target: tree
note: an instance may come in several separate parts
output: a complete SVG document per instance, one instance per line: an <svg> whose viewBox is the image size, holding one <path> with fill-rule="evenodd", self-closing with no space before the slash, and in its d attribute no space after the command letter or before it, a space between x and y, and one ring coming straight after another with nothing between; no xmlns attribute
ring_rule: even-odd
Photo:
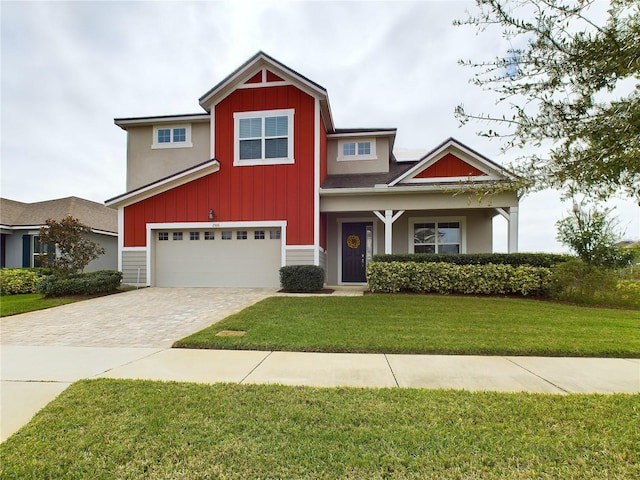
<svg viewBox="0 0 640 480"><path fill-rule="evenodd" d="M526 154L509 166L519 177L515 185L525 192L552 187L572 193L579 192L602 200L620 192L640 199L640 0L611 0L606 14L597 11L603 6L592 0L475 0L480 12L461 21L455 21L455 25L474 25L482 32L491 27L502 27L502 37L512 46L506 50L505 55L491 60L459 62L476 70L472 83L498 94L497 104L508 108L509 114L470 113L460 104L456 109L456 116L462 125L473 119L485 122L491 127L479 134L504 139L503 151L514 147L548 147L548 153Z"/></svg>
<svg viewBox="0 0 640 480"><path fill-rule="evenodd" d="M91 232L91 228L81 223L70 215L58 221L51 219L46 219L46 225L40 228L40 242L43 253L47 251L47 246L55 246L56 253L43 255L43 266L52 269L55 275L66 276L81 272L90 262L105 253L105 249L85 236Z"/></svg>
<svg viewBox="0 0 640 480"><path fill-rule="evenodd" d="M622 248L616 245L620 235L616 234L617 219L611 215L612 209L599 210L595 207L590 208L583 202L579 204L575 202L570 215L555 223L558 229L557 239L562 243L572 249L581 260L590 266L609 268L621 268L629 265L634 255L630 249Z"/></svg>

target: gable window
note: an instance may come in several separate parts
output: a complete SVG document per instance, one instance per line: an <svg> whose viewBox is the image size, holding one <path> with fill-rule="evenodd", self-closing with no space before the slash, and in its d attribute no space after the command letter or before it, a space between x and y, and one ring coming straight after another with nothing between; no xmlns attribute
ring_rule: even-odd
<svg viewBox="0 0 640 480"><path fill-rule="evenodd" d="M192 146L191 139L191 125L172 125L170 126L155 126L153 129L153 140L151 148L153 149L172 148L186 148Z"/></svg>
<svg viewBox="0 0 640 480"><path fill-rule="evenodd" d="M338 157L337 161L364 160L371 160L376 159L375 145L375 140L366 139L368 140L355 141L347 140L339 143Z"/></svg>
<svg viewBox="0 0 640 480"><path fill-rule="evenodd" d="M422 253L453 254L464 253L465 249L463 239L463 221L422 221L420 218L410 222L411 234L410 249L410 253Z"/></svg>
<svg viewBox="0 0 640 480"><path fill-rule="evenodd" d="M242 112L234 114L234 129L235 151L234 164L239 166L248 165L283 164L294 164L293 153L293 109L286 110L279 110L256 112Z"/></svg>

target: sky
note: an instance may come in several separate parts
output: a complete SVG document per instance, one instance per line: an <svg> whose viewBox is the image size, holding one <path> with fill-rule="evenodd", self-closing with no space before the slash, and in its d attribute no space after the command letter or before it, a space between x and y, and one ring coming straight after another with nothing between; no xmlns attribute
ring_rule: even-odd
<svg viewBox="0 0 640 480"><path fill-rule="evenodd" d="M197 99L260 50L327 89L336 128L397 127L396 147L431 149L451 136L500 164L506 165L523 152L500 153L501 142L476 135L484 126L473 123L460 127L453 113L457 104L476 112L495 111L495 96L469 83L473 71L458 64L459 59L486 59L505 54L508 48L497 31L479 34L474 28L453 26L453 20L467 18L466 10L475 11L474 1L302 1L96 2L96 1L0 2L1 39L0 90L0 193L2 197L29 203L74 195L101 203L125 192L126 156L126 133L113 123L114 118L203 112ZM519 251L564 253L567 249L556 241L555 222L568 214L570 204L561 202L559 192L545 191L525 196L520 203ZM624 239L640 240L640 208L633 200L615 199L606 206L614 207ZM494 251L506 251L506 223L499 215L494 222Z"/></svg>

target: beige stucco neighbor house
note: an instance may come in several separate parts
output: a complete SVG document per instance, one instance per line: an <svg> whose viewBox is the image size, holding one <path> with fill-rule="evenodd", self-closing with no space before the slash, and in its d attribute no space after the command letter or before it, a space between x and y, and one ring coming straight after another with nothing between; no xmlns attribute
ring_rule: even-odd
<svg viewBox="0 0 640 480"><path fill-rule="evenodd" d="M493 251L492 218L500 214L508 220L508 252L517 252L519 198L512 190L478 201L474 193L453 195L450 188L472 179L474 184L507 181L511 174L486 157L451 137L417 156L395 155L396 128L336 128L325 88L260 51L199 98L203 112L198 113L115 119L115 123L127 133L127 191L105 203L118 211L119 233L118 263L126 282L133 282L142 271L144 284L155 286L219 286L278 287L281 265L312 264L324 267L328 284L364 284L367 264L376 253L474 253ZM401 88L419 88L408 84Z"/></svg>
<svg viewBox="0 0 640 480"><path fill-rule="evenodd" d="M0 253L1 267L15 268L20 267L32 267L40 265L40 255L39 230L49 218L59 220L70 215L93 229L88 238L105 248L106 253L88 264L84 271L109 270L116 270L118 265L117 258L117 213L104 205L77 197L68 197L59 199L31 203L26 203L0 198Z"/></svg>

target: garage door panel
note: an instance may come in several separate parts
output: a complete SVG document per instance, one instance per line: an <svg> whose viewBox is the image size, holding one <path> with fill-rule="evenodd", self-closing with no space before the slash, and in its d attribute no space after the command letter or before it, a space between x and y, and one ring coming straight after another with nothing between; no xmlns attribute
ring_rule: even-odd
<svg viewBox="0 0 640 480"><path fill-rule="evenodd" d="M238 239L234 230L231 240L222 240L222 230L215 230L215 240L205 240L201 231L198 240L191 240L187 231L183 232L183 240L174 240L170 230L168 240L161 241L156 234L154 242L155 272L155 286L212 287L279 287L279 269L281 265L281 240L270 240L268 234L266 239L256 240L252 231L248 231L247 239Z"/></svg>

